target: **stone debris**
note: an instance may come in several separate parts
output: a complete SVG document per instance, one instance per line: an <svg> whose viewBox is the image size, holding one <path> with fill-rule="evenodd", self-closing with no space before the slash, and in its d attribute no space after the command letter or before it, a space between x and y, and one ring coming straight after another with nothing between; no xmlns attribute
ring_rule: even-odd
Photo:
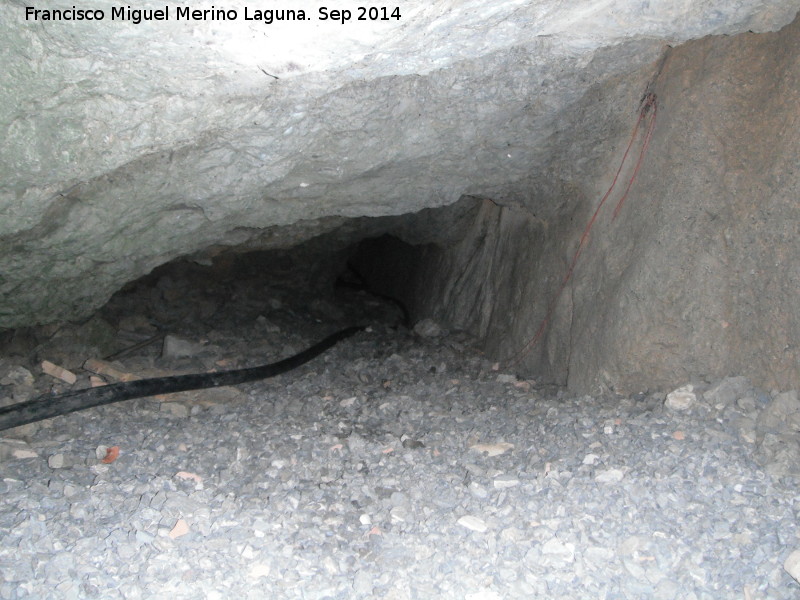
<svg viewBox="0 0 800 600"><path fill-rule="evenodd" d="M665 401L665 406L671 410L680 411L685 411L690 409L696 403L697 399L693 385L689 384L675 390L667 395Z"/></svg>
<svg viewBox="0 0 800 600"><path fill-rule="evenodd" d="M746 378L742 377L730 377L721 381L707 390L703 394L704 399L719 410L731 405L735 402L741 402L746 398L752 398L756 393Z"/></svg>
<svg viewBox="0 0 800 600"><path fill-rule="evenodd" d="M800 432L800 402L797 391L793 390L791 391L777 394L759 414L758 423L759 428L766 430L777 430L791 432Z"/></svg>
<svg viewBox="0 0 800 600"><path fill-rule="evenodd" d="M0 464L11 458L18 459L36 458L40 455L23 440L7 438L0 438Z"/></svg>
<svg viewBox="0 0 800 600"><path fill-rule="evenodd" d="M112 326L108 320L96 314L88 320L78 325L72 323L60 324L51 331L43 331L45 339L37 348L37 353L43 358L68 370L79 370L87 358L94 357L104 357L118 349L119 339L119 331Z"/></svg>
<svg viewBox="0 0 800 600"><path fill-rule="evenodd" d="M489 457L499 456L506 453L514 448L514 444L503 442L499 442L495 443L480 443L471 445L470 450L481 453L485 453Z"/></svg>
<svg viewBox="0 0 800 600"><path fill-rule="evenodd" d="M83 368L88 371L96 374L106 376L117 381L132 381L140 378L137 375L121 370L109 362L102 360L93 358L84 362Z"/></svg>
<svg viewBox="0 0 800 600"><path fill-rule="evenodd" d="M43 360L41 364L42 371L46 374L65 382L71 385L76 383L77 379L76 375L70 371L47 360Z"/></svg>
<svg viewBox="0 0 800 600"><path fill-rule="evenodd" d="M492 481L494 489L505 489L512 488L518 486L521 482L517 477L510 475L500 475Z"/></svg>
<svg viewBox="0 0 800 600"><path fill-rule="evenodd" d="M600 459L599 455L592 453L588 453L583 459L582 464L587 465L592 465L597 464L597 463Z"/></svg>
<svg viewBox="0 0 800 600"><path fill-rule="evenodd" d="M3 397L0 393L0 407L27 400L37 395L35 388L35 379L31 371L20 365L10 363L3 360L0 356L0 386L3 386L9 393L7 397Z"/></svg>
<svg viewBox="0 0 800 600"><path fill-rule="evenodd" d="M619 469L609 469L598 472L594 479L600 483L616 483L620 482L624 478L625 474L623 470Z"/></svg>
<svg viewBox="0 0 800 600"><path fill-rule="evenodd" d="M191 480L200 485L203 481L203 478L197 474L185 471L179 471L174 475L178 478L184 480Z"/></svg>
<svg viewBox="0 0 800 600"><path fill-rule="evenodd" d="M457 523L461 526L476 532L483 533L487 531L488 527L484 520L478 517L471 515L465 515L458 519Z"/></svg>
<svg viewBox="0 0 800 600"><path fill-rule="evenodd" d="M257 563L250 566L248 574L251 579L255 579L266 578L270 576L271 572L271 567L269 563Z"/></svg>
<svg viewBox="0 0 800 600"><path fill-rule="evenodd" d="M143 399L95 408L0 434L0 565L0 598L53 597L142 598L164 593L176 598L556 598L738 598L752 585L752 599L794 600L798 590L797 463L796 392L760 392L739 378L712 382L704 393L697 388L689 411L667 406L663 394L594 397L542 392L499 377L484 357L470 352L469 338L452 334L426 339L373 318L374 326L297 371L244 386ZM188 339L206 339L220 350L225 368L281 360L284 347L304 348L336 327L296 316L302 305L285 294L276 309L265 299L280 292L261 288L256 300L241 292L232 312L204 320L202 307L179 330ZM123 373L167 374L158 347L149 345L110 364ZM173 277L170 289L176 305L155 304L159 323L172 322L187 309L179 278ZM108 308L111 313L138 310L160 296L144 285ZM259 314L279 329L270 333L255 324ZM115 445L124 450L114 463L102 463ZM42 375L33 384L43 393L53 382ZM366 313L360 304L351 320Z"/></svg>
<svg viewBox="0 0 800 600"><path fill-rule="evenodd" d="M160 404L160 411L168 414L174 417L184 419L189 417L190 411L189 407L179 402L173 401L165 401Z"/></svg>
<svg viewBox="0 0 800 600"><path fill-rule="evenodd" d="M575 545L569 542L565 543L557 538L553 537L542 545L541 551L543 555L549 556L556 559L561 562L568 563L574 562L575 556Z"/></svg>
<svg viewBox="0 0 800 600"><path fill-rule="evenodd" d="M198 355L203 349L203 345L189 340L172 335L166 335L163 340L162 353L162 358L169 359L192 357Z"/></svg>
<svg viewBox="0 0 800 600"><path fill-rule="evenodd" d="M183 519L179 519L168 533L168 536L172 539L176 539L183 536L188 534L190 532L190 528L187 522Z"/></svg>
<svg viewBox="0 0 800 600"><path fill-rule="evenodd" d="M19 365L11 365L0 370L0 385L6 386L8 385L32 387L35 381L31 372L27 369Z"/></svg>
<svg viewBox="0 0 800 600"><path fill-rule="evenodd" d="M63 453L60 453L52 455L48 458L48 466L52 469L60 469L65 467L66 461Z"/></svg>
<svg viewBox="0 0 800 600"><path fill-rule="evenodd" d="M413 330L416 334L424 338L436 338L442 336L444 332L440 325L431 319L423 319L415 324Z"/></svg>
<svg viewBox="0 0 800 600"><path fill-rule="evenodd" d="M783 566L787 573L793 577L800 584L800 550L794 550L786 559Z"/></svg>

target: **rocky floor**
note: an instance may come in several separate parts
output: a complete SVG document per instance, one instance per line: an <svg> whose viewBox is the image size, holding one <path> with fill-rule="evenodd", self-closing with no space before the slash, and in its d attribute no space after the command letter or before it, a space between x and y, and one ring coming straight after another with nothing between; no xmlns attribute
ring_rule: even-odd
<svg viewBox="0 0 800 600"><path fill-rule="evenodd" d="M298 370L253 384L122 402L0 432L0 598L355 598L496 600L517 598L684 599L787 599L800 597L800 557L798 444L800 405L796 392L761 392L739 378L695 385L669 394L643 394L633 397L575 397L498 370L472 348L470 338L424 322L414 332L395 326L396 309L363 293L348 290L345 304L295 297L276 280L262 286L242 277L213 286L195 285L208 273L164 271L118 295L99 315L84 324L7 334L0 362L0 397L6 404L44 392L90 385L89 373L80 368L88 358L98 358L95 375L105 380L257 365L291 355L354 320L374 324ZM39 362L46 359L78 377L72 384L41 372Z"/></svg>

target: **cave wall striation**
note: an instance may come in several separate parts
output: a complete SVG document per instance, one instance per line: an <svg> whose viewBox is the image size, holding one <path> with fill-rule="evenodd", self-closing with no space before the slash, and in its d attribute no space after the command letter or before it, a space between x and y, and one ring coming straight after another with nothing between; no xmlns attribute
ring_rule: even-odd
<svg viewBox="0 0 800 600"><path fill-rule="evenodd" d="M654 135L630 193L615 220L612 212L625 186L621 184L600 211L565 290L557 295L589 220L613 178L637 118L637 104L628 105L629 131L607 146L604 176L586 180L574 167L586 153L560 143L551 168L530 184L536 194L504 204L483 200L465 237L438 255L417 287L437 290L423 299L424 312L480 336L490 354L503 364L577 390L635 392L743 374L762 387L784 389L800 387L800 138L800 20L778 33L704 38L670 51L656 84L658 111ZM601 85L572 111L571 137L590 136L597 123L592 101L605 105L625 87L624 81ZM517 359L549 313L551 317L538 343ZM632 173L633 159L620 177L624 185ZM643 140L640 134L631 154L638 156Z"/></svg>

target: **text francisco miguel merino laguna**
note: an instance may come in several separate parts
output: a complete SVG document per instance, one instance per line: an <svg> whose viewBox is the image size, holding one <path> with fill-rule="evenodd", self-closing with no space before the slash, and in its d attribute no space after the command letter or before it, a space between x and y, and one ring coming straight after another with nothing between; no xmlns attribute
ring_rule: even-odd
<svg viewBox="0 0 800 600"><path fill-rule="evenodd" d="M170 7L166 4L163 8L153 9L137 9L130 6L111 7L111 20L129 21L135 24L145 21L170 21L173 13L177 21L233 21L239 18L238 10L218 8L195 9L185 6ZM103 9L87 9L74 7L62 9L38 9L32 6L26 6L25 16L26 20L43 21L103 21L107 15ZM244 6L243 20L264 22L269 25L274 21L301 21L312 20L303 9L270 9L266 10L254 9ZM399 8L358 8L361 14L357 20L400 20ZM352 14L350 10L338 10L320 7L317 18L322 21L331 20L343 22L350 19Z"/></svg>

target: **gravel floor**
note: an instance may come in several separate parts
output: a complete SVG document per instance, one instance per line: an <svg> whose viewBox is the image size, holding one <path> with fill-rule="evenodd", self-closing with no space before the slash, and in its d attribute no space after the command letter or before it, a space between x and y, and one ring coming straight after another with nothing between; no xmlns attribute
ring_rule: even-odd
<svg viewBox="0 0 800 600"><path fill-rule="evenodd" d="M238 388L189 392L165 399L141 399L86 411L6 432L0 444L0 598L283 598L500 599L504 598L695 599L800 599L800 585L784 570L784 561L800 544L797 524L800 495L788 434L776 424L776 405L792 407L798 394L762 394L738 378L700 387L665 405L663 394L625 398L575 397L541 390L511 374L495 371L460 335L423 335L376 324L292 373ZM274 314L207 334L203 349L181 366L220 366L221 356L242 356L242 365L271 361L312 343L336 328L277 307ZM145 350L119 365L142 373L165 363ZM120 448L118 459L102 462L113 445Z"/></svg>

